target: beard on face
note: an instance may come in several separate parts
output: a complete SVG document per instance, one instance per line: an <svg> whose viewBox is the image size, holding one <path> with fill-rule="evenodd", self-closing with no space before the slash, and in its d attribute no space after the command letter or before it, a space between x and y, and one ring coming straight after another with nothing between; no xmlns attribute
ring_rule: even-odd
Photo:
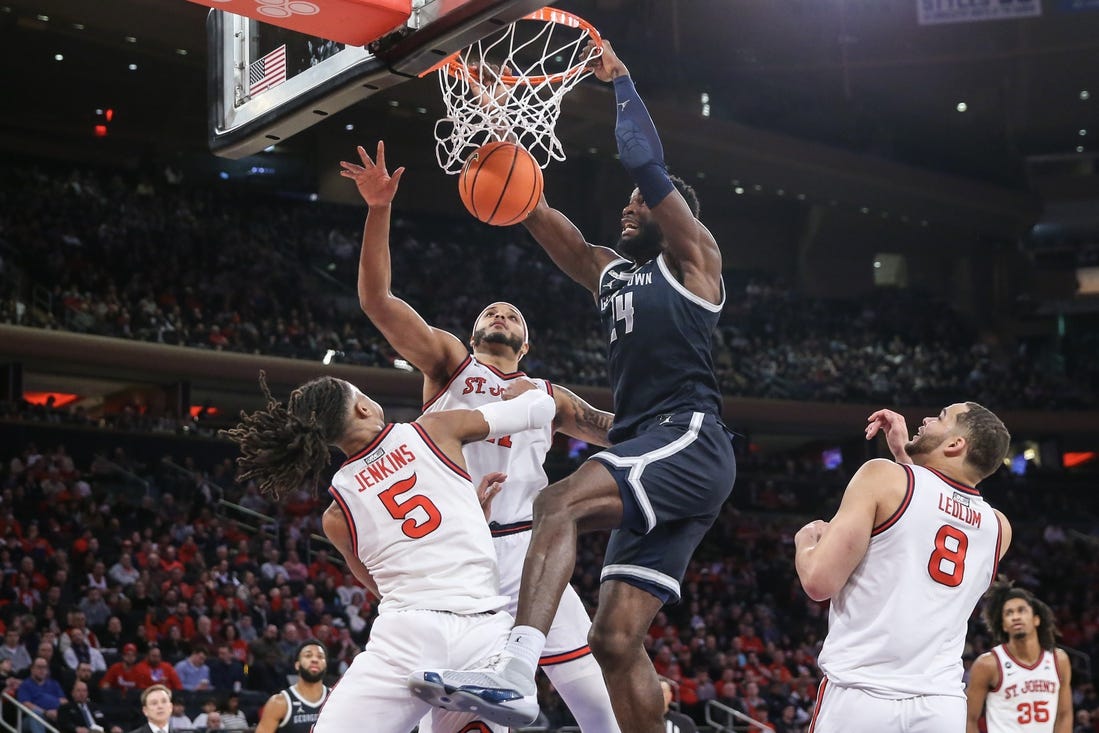
<svg viewBox="0 0 1099 733"><path fill-rule="evenodd" d="M503 344L510 347L518 354L522 348L523 342L521 338L512 335L505 331L501 331L482 329L474 331L473 344L476 347L483 343L494 343Z"/></svg>
<svg viewBox="0 0 1099 733"><path fill-rule="evenodd" d="M945 441L947 436L943 435L936 437L925 435L919 435L914 439L904 445L905 451L910 457L917 455L930 453L937 448Z"/></svg>
<svg viewBox="0 0 1099 733"><path fill-rule="evenodd" d="M326 671L323 667L316 672L303 667L299 667L299 677L307 683L315 683L322 680Z"/></svg>
<svg viewBox="0 0 1099 733"><path fill-rule="evenodd" d="M661 253L662 234L658 226L652 222L640 224L636 234L631 237L620 237L615 248L635 263L640 264L653 259Z"/></svg>

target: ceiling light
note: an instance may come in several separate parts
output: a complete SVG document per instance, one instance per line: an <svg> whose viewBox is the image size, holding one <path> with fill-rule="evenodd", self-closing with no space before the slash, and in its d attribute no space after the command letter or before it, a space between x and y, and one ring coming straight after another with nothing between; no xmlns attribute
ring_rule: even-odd
<svg viewBox="0 0 1099 733"><path fill-rule="evenodd" d="M776 194L781 197L785 196L785 190L781 188L777 189Z"/></svg>
<svg viewBox="0 0 1099 733"><path fill-rule="evenodd" d="M868 214L870 211L869 207L860 207L860 213L864 214Z"/></svg>
<svg viewBox="0 0 1099 733"><path fill-rule="evenodd" d="M395 100L391 100L387 103L390 107L395 108L399 106L399 101Z"/></svg>
<svg viewBox="0 0 1099 733"><path fill-rule="evenodd" d="M798 201L803 201L806 199L806 195L803 193L799 193L796 197Z"/></svg>
<svg viewBox="0 0 1099 733"><path fill-rule="evenodd" d="M753 189L758 192L762 190L762 186L759 184L755 184L754 186L753 184Z"/></svg>
<svg viewBox="0 0 1099 733"><path fill-rule="evenodd" d="M64 60L64 58L63 54L59 53L58 53L53 56L54 60L59 62Z"/></svg>
<svg viewBox="0 0 1099 733"><path fill-rule="evenodd" d="M1085 149L1084 146L1077 146L1076 148L1076 152L1079 153L1083 153Z"/></svg>
<svg viewBox="0 0 1099 733"><path fill-rule="evenodd" d="M882 266L882 262L879 260L874 260L873 265L874 269L880 269Z"/></svg>
<svg viewBox="0 0 1099 733"><path fill-rule="evenodd" d="M736 186L734 189L734 193L738 195L741 195L745 193L745 189L744 188L740 186Z"/></svg>
<svg viewBox="0 0 1099 733"><path fill-rule="evenodd" d="M85 30L85 25L81 23L72 23L72 28L76 30Z"/></svg>
<svg viewBox="0 0 1099 733"><path fill-rule="evenodd" d="M1083 137L1087 135L1087 130L1085 129L1080 129L1079 132L1079 136Z"/></svg>
<svg viewBox="0 0 1099 733"><path fill-rule="evenodd" d="M40 14L36 15L37 20L44 22L48 22L50 19L48 15Z"/></svg>
<svg viewBox="0 0 1099 733"><path fill-rule="evenodd" d="M188 55L188 50L186 49L178 48L174 51L177 55L184 56Z"/></svg>
<svg viewBox="0 0 1099 733"><path fill-rule="evenodd" d="M136 64L132 63L128 65L128 69L131 71L136 71L137 69L138 68Z"/></svg>
<svg viewBox="0 0 1099 733"><path fill-rule="evenodd" d="M1088 90L1082 90L1079 94L1079 100L1086 101L1090 98L1090 94Z"/></svg>
<svg viewBox="0 0 1099 733"><path fill-rule="evenodd" d="M957 112L963 113L967 111L968 107L966 102L962 101L957 103L956 108Z"/></svg>
<svg viewBox="0 0 1099 733"><path fill-rule="evenodd" d="M136 37L130 36L126 36L124 40L129 43L136 43L137 41Z"/></svg>
<svg viewBox="0 0 1099 733"><path fill-rule="evenodd" d="M417 107L416 110L417 113L422 115L427 113L425 112L427 112L426 108L422 107Z"/></svg>
<svg viewBox="0 0 1099 733"><path fill-rule="evenodd" d="M346 131L350 132L354 130L354 125L349 123L345 125L345 131Z"/></svg>

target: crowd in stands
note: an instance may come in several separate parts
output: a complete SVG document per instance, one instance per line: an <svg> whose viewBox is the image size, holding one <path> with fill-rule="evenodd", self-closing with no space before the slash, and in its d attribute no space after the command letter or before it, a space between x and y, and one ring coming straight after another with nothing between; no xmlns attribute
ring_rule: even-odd
<svg viewBox="0 0 1099 733"><path fill-rule="evenodd" d="M207 348L319 359L331 350L341 362L390 367L397 357L358 309L355 286L363 208L277 198L230 186L197 188L115 172L59 170L31 164L6 168L0 180L0 322ZM1099 378L1099 340L1073 328L1065 339L1008 340L971 327L947 305L915 292L889 289L856 301L806 297L772 277L727 271L728 295L715 354L722 388L727 395L831 402L858 401L879 404L939 404L965 398L1005 407L1072 408L1095 405ZM523 365L527 372L570 384L606 384L604 344L589 295L558 272L521 228L487 228L470 219L396 216L391 231L395 290L431 323L466 338L473 318L490 300L507 299L522 308L531 328L533 348Z"/></svg>
<svg viewBox="0 0 1099 733"><path fill-rule="evenodd" d="M121 491L117 472L76 461L65 447L26 445L0 454L0 680L11 695L62 723L64 706L86 694L106 730L128 730L141 722L137 694L159 682L176 691L175 730L245 729L256 725L258 709L269 695L287 685L296 646L307 637L323 640L333 681L366 642L377 605L313 535L319 532L320 500L304 489L275 506L251 487L236 484L228 459L203 466L186 455L193 443L179 439L175 462L191 468L201 481L177 481L119 447L110 463L147 481L142 495ZM793 567L793 534L809 515L831 515L853 466L826 470L818 459L743 456L737 492L689 566L680 604L664 609L650 630L647 647L659 672L674 683L679 708L701 724L709 700L745 713L776 733L805 733L822 673L814 663L826 628L827 606L809 601L800 589ZM1045 599L1057 611L1065 645L1074 648L1076 707L1099 719L1093 664L1099 657L1099 605L1091 578L1099 574L1095 509L1085 485L1065 477L1021 477L1006 473L989 480L985 493L1015 521L1015 542L1001 570ZM592 534L581 539L574 582L583 599L594 609L605 536ZM214 485L229 501L273 519L243 525L194 485ZM572 722L558 698L544 686L544 723L552 729ZM973 620L967 662L988 647L988 636ZM559 455L553 463L566 471L578 460Z"/></svg>

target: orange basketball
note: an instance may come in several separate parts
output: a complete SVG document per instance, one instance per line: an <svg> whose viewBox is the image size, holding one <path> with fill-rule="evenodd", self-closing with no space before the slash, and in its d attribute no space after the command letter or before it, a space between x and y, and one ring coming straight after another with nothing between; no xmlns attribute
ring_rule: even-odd
<svg viewBox="0 0 1099 733"><path fill-rule="evenodd" d="M534 208L542 195L543 185L542 171L528 151L515 143L499 141L480 146L467 160L459 176L459 192L466 209L477 219L490 225L507 226L521 222Z"/></svg>

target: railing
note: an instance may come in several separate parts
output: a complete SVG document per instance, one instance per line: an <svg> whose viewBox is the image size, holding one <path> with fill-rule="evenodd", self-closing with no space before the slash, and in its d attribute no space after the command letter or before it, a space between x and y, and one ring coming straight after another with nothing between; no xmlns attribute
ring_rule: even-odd
<svg viewBox="0 0 1099 733"><path fill-rule="evenodd" d="M742 733L750 730L754 726L760 730L767 730L769 726L715 700L708 700L705 705L705 713L706 723L719 733Z"/></svg>
<svg viewBox="0 0 1099 733"><path fill-rule="evenodd" d="M4 707L3 715L0 715L0 728L8 733L24 733L24 723L28 721L36 721L41 724L43 730L47 733L60 733L55 726L7 693L1 693L0 698L0 705ZM14 724L8 722L8 712L9 706L15 713L15 720Z"/></svg>

